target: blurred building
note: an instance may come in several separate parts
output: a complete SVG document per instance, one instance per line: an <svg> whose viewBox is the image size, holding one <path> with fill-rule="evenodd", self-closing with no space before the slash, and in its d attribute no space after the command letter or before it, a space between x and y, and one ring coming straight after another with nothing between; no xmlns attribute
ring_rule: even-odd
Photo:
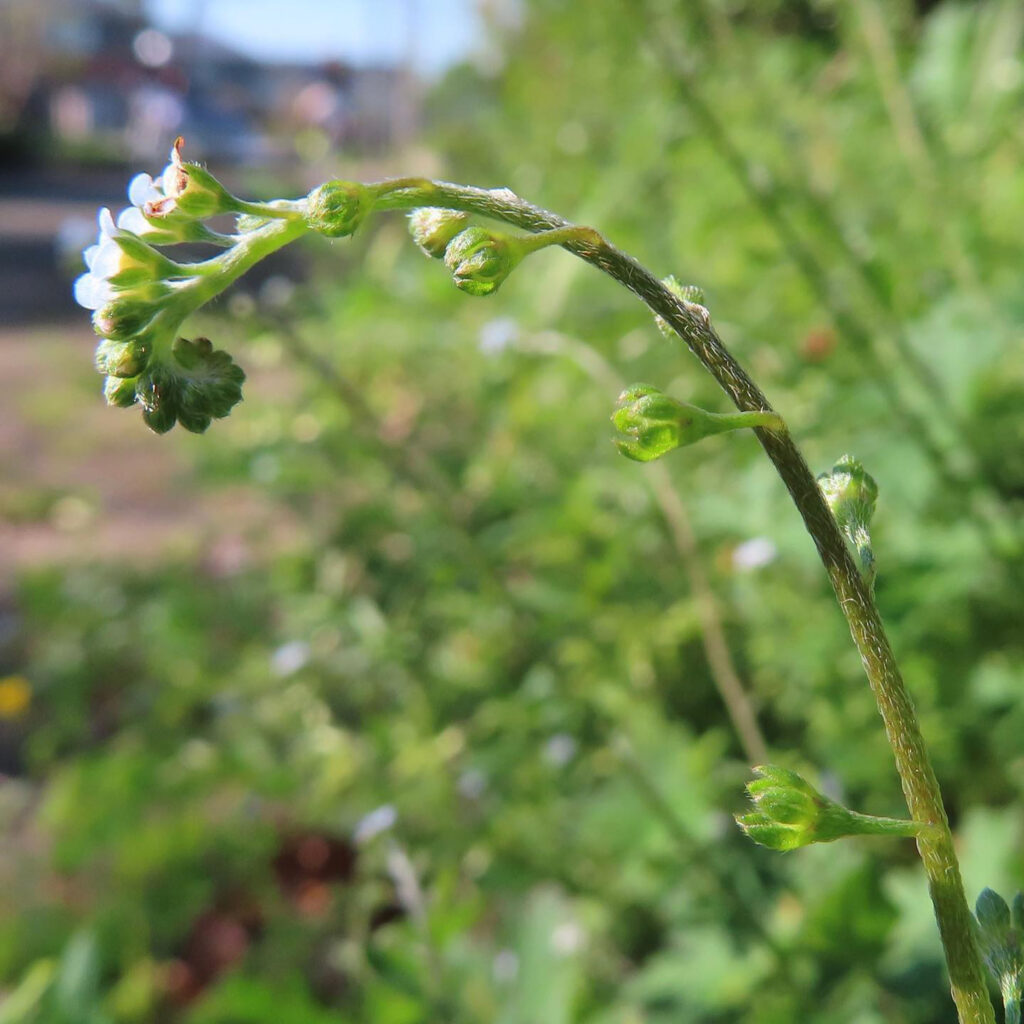
<svg viewBox="0 0 1024 1024"><path fill-rule="evenodd" d="M80 155L151 158L175 133L188 136L190 154L210 160L243 161L290 158L297 145L328 149L343 146L354 152L379 153L407 140L417 124L416 86L409 70L401 67L359 67L339 62L327 64L262 63L198 34L169 34L149 24L138 2L107 0L15 0L0 7L0 134L32 147L67 149Z"/></svg>

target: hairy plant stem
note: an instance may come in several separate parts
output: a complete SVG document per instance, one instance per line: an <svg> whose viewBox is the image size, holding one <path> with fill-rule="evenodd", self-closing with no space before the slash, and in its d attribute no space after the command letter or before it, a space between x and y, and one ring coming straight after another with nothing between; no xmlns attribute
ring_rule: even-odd
<svg viewBox="0 0 1024 1024"><path fill-rule="evenodd" d="M811 471L788 433L761 428L754 431L780 476L813 539L857 647L884 723L912 820L932 826L917 838L949 971L951 991L962 1024L994 1024L995 1020L941 794L920 730L917 717L877 609ZM671 326L741 411L773 411L765 396L723 345L703 308L677 298L652 273L591 230L580 228L577 236L562 246L621 283ZM438 206L480 214L534 232L573 227L568 221L524 201L507 189L488 190L433 181L405 180L377 185L378 208L406 209L422 206Z"/></svg>

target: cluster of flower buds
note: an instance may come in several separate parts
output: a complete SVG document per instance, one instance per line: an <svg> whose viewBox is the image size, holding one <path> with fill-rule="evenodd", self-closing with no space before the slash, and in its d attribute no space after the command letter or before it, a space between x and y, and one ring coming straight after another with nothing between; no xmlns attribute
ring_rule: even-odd
<svg viewBox="0 0 1024 1024"><path fill-rule="evenodd" d="M136 175L127 188L131 205L114 218L108 209L100 210L98 240L82 254L88 271L74 282L75 300L93 312L93 325L100 339L96 354L97 369L106 376L105 395L111 404L123 407L140 405L147 425L161 434L179 423L189 431L205 431L212 419L225 416L240 399L244 375L227 353L215 351L207 339L188 340L177 335L184 318L223 289L261 257L310 228L306 218L307 200L252 205L235 197L205 168L182 160L180 137L172 148L170 162L160 176ZM180 263L156 248L191 242L209 243L227 251L199 263ZM237 216L238 233L227 236L211 229L203 221L223 213Z"/></svg>
<svg viewBox="0 0 1024 1024"><path fill-rule="evenodd" d="M873 587L876 574L876 568L870 533L870 525L874 514L878 493L877 484L859 461L849 455L844 455L837 461L829 472L822 474L817 478L820 489L844 536L854 551L859 562L861 574L868 586Z"/></svg>
<svg viewBox="0 0 1024 1024"><path fill-rule="evenodd" d="M695 443L708 436L741 428L764 427L777 431L784 429L781 419L773 412L743 412L716 414L676 400L649 385L635 384L624 390L618 399L611 421L627 437L614 439L621 453L634 461L652 461L677 448Z"/></svg>
<svg viewBox="0 0 1024 1024"><path fill-rule="evenodd" d="M986 965L999 986L1003 1000L1006 1024L1020 1024L1022 995L1024 995L1024 893L1018 892L1009 906L1003 898L991 889L986 888L981 893L975 906L975 917L978 925L976 935Z"/></svg>
<svg viewBox="0 0 1024 1024"><path fill-rule="evenodd" d="M93 312L93 325L100 338L96 355L97 369L106 376L105 393L109 403L120 407L141 406L145 423L162 434L178 423L190 431L203 432L213 419L226 416L241 397L244 374L227 353L216 351L207 339L185 340L178 332L186 317L217 295L263 257L302 235L313 232L333 239L352 235L376 209L408 208L407 190L432 191L434 183L407 178L371 185L341 180L327 181L302 199L249 202L232 195L206 168L182 159L182 138L172 146L169 164L157 178L139 173L127 187L131 205L115 218L107 208L100 211L98 240L82 254L88 270L73 284L76 301ZM418 208L409 217L415 243L430 256L443 258L459 288L473 295L491 295L526 256L546 246L575 243L600 244L600 237L590 229L569 226L519 236L468 224L467 214L450 209ZM223 251L199 262L179 262L160 249L186 243L207 243ZM224 215L235 218L231 234L212 229L206 221Z"/></svg>
<svg viewBox="0 0 1024 1024"><path fill-rule="evenodd" d="M736 817L736 821L751 839L761 845L782 851L790 850L815 843L831 842L847 836L860 835L916 836L928 827L914 821L870 816L851 811L818 791L796 772L776 766L757 766L752 770L757 777L746 786L755 809L751 812Z"/></svg>
<svg viewBox="0 0 1024 1024"><path fill-rule="evenodd" d="M474 296L492 295L526 256L543 248L573 241L595 242L596 233L586 228L560 228L523 235L516 235L475 225L467 226L469 217L463 212L441 208L426 207L413 210L409 216L409 230L416 245L429 257L443 259L458 288Z"/></svg>

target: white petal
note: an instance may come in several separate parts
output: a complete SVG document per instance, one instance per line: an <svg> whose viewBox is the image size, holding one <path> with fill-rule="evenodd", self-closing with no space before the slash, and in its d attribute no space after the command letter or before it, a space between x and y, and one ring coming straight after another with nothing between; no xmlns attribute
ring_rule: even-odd
<svg viewBox="0 0 1024 1024"><path fill-rule="evenodd" d="M94 258L91 268L92 274L98 278L107 279L123 269L124 254L113 238L108 237L100 246Z"/></svg>
<svg viewBox="0 0 1024 1024"><path fill-rule="evenodd" d="M141 210L136 205L125 209L118 215L116 223L119 229L130 231L137 235L142 236L154 229L145 218Z"/></svg>
<svg viewBox="0 0 1024 1024"><path fill-rule="evenodd" d="M101 235L109 236L114 234L116 228L109 208L104 207L99 211L98 220Z"/></svg>
<svg viewBox="0 0 1024 1024"><path fill-rule="evenodd" d="M98 252L100 247L98 244L94 244L83 251L83 259L87 267L91 269L95 258Z"/></svg>
<svg viewBox="0 0 1024 1024"><path fill-rule="evenodd" d="M161 189L166 193L168 187L175 179L177 172L175 165L170 162L164 169L159 179L161 183Z"/></svg>
<svg viewBox="0 0 1024 1024"><path fill-rule="evenodd" d="M113 290L108 282L88 273L77 278L74 284L74 296L76 301L85 308L95 310L100 308L110 301L113 295Z"/></svg>
<svg viewBox="0 0 1024 1024"><path fill-rule="evenodd" d="M133 206L140 207L146 202L159 198L160 194L154 186L151 176L146 173L141 173L133 177L128 186L128 197Z"/></svg>
<svg viewBox="0 0 1024 1024"><path fill-rule="evenodd" d="M162 181L163 183L163 175L157 177L152 181L153 188L162 194L163 188Z"/></svg>

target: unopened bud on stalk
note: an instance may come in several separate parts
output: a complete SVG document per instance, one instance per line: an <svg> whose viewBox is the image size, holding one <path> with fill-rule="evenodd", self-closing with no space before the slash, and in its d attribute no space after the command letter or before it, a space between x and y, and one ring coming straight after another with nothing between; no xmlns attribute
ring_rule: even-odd
<svg viewBox="0 0 1024 1024"><path fill-rule="evenodd" d="M321 185L310 193L306 219L309 226L319 233L331 238L344 237L353 234L366 218L373 208L375 197L373 190L359 183L340 180L334 180Z"/></svg>
<svg viewBox="0 0 1024 1024"><path fill-rule="evenodd" d="M484 296L494 293L526 254L516 239L499 232L475 226L463 230L452 239L445 250L444 259L457 287L471 295Z"/></svg>
<svg viewBox="0 0 1024 1024"><path fill-rule="evenodd" d="M140 374L148 364L153 347L147 339L136 337L124 341L105 339L97 347L94 359L98 372L117 378L133 378Z"/></svg>
<svg viewBox="0 0 1024 1024"><path fill-rule="evenodd" d="M975 909L978 942L987 967L999 985L1004 1003L1006 1024L1020 1024L1022 991L1024 993L1024 893L1018 892L1009 907L1002 897L991 889L985 888L979 896Z"/></svg>
<svg viewBox="0 0 1024 1024"><path fill-rule="evenodd" d="M648 385L636 384L621 392L612 420L617 429L627 435L627 439L614 439L621 453L636 461L652 461L679 447L690 445L710 435L748 427L765 427L778 431L784 429L781 418L771 412L743 412L716 414L676 400Z"/></svg>
<svg viewBox="0 0 1024 1024"><path fill-rule="evenodd" d="M238 212L245 205L225 189L223 185L206 169L195 163L187 163L182 160L181 152L184 142L183 137L177 137L171 151L171 161L161 176L162 196L156 196L145 203L142 209L145 217L157 221L176 213L175 219L203 219L224 213Z"/></svg>
<svg viewBox="0 0 1024 1024"><path fill-rule="evenodd" d="M428 256L439 259L444 258L446 249L453 238L466 228L469 218L467 214L460 211L431 207L423 207L414 210L409 214L408 221L410 233L416 245Z"/></svg>
<svg viewBox="0 0 1024 1024"><path fill-rule="evenodd" d="M853 812L820 793L799 774L790 770L770 765L755 767L753 771L757 778L747 784L747 791L755 807L754 811L736 817L736 821L752 840L761 845L784 851L815 843L829 842L852 835L882 835L910 837L918 835L930 826L909 820L874 817Z"/></svg>

